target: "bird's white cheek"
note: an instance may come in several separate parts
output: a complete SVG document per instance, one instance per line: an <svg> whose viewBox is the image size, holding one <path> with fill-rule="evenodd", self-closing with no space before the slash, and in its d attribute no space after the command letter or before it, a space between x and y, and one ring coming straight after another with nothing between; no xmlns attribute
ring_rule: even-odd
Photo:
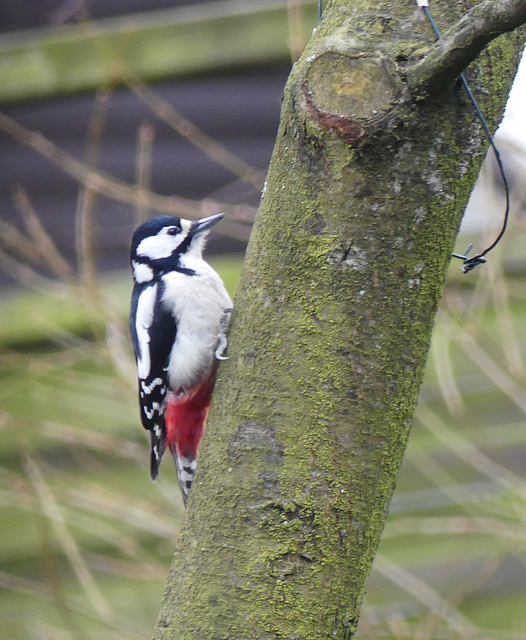
<svg viewBox="0 0 526 640"><path fill-rule="evenodd" d="M171 236L163 233L162 235L150 236L143 239L138 246L136 251L137 255L148 258L152 260L160 259L169 257L177 247L181 241L180 234L177 236Z"/></svg>

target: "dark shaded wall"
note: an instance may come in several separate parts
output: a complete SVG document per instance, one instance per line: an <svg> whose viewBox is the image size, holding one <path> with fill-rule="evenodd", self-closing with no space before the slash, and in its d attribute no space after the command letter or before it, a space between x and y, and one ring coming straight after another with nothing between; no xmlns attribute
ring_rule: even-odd
<svg viewBox="0 0 526 640"><path fill-rule="evenodd" d="M289 67L251 69L220 75L184 79L153 86L160 96L204 131L255 168L264 170L270 158L278 122L282 91ZM226 203L258 203L259 193L213 162L201 151L157 119L129 89L117 88L113 92L107 113L99 167L115 177L130 183L134 183L138 128L146 121L155 128L152 164L152 189L158 193L196 199L210 197ZM0 134L0 214L2 218L19 223L19 217L12 200L13 188L19 184L27 191L33 205L70 261L74 262L74 215L78 194L78 184L47 161L9 137ZM95 101L93 93L39 102L3 106L2 111L29 129L38 131L76 158L84 159L87 129ZM105 269L125 267L134 214L132 207L104 198L98 198L98 209L100 224L97 241L101 268ZM3 31L48 25L80 3L45 0L4 0L0 5L0 27ZM190 3L177 1L113 0L109 2L95 1L84 3L92 18L99 18ZM243 248L240 243L223 238L215 241L210 249L230 250Z"/></svg>

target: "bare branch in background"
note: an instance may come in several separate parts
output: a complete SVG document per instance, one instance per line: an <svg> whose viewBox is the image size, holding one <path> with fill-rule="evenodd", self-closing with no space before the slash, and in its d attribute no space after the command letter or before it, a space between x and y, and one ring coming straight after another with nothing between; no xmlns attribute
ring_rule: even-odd
<svg viewBox="0 0 526 640"><path fill-rule="evenodd" d="M86 9L83 5L88 4L89 0L66 0L58 6L50 15L50 23L54 25L61 25L71 18L80 10Z"/></svg>
<svg viewBox="0 0 526 640"><path fill-rule="evenodd" d="M80 280L92 293L95 287L96 265L95 245L97 193L90 187L82 185L79 194L76 212L76 246ZM105 87L96 92L94 107L88 126L85 158L87 165L95 167L98 162L106 116L112 94L112 88Z"/></svg>
<svg viewBox="0 0 526 640"><path fill-rule="evenodd" d="M305 41L302 32L302 15L301 0L288 0L287 5L287 10L289 31L288 42L291 55L291 60L294 64L299 58L305 45Z"/></svg>
<svg viewBox="0 0 526 640"><path fill-rule="evenodd" d="M27 264L15 259L0 247L0 268L3 270L16 281L26 286L33 287L40 290L45 289L60 293L64 293L64 285L56 281L41 275L34 269Z"/></svg>
<svg viewBox="0 0 526 640"><path fill-rule="evenodd" d="M390 560L381 554L377 554L375 561L375 570L388 579L402 590L408 593L433 613L438 614L438 618L444 621L452 631L464 638L482 639L484 635L483 630L475 625L454 607L450 601L445 599L425 582L398 564Z"/></svg>
<svg viewBox="0 0 526 640"><path fill-rule="evenodd" d="M248 240L249 228L235 221L245 220L255 213L255 209L247 205L230 205L209 200L197 201L172 196L168 197L149 191L145 191L118 180L104 172L98 171L78 160L58 147L38 132L30 131L4 114L0 114L0 129L47 159L67 174L95 192L114 200L134 206L146 202L150 208L160 213L181 216L193 219L217 213L226 213L228 219L221 224L221 234L241 240Z"/></svg>
<svg viewBox="0 0 526 640"><path fill-rule="evenodd" d="M118 51L113 50L109 51L105 45L98 25L85 14L82 18L82 23L87 33L93 36L93 40L107 59L111 61L115 78L125 83L133 92L155 115L206 155L217 164L225 168L243 180L252 185L256 192L260 192L263 186L266 173L266 169L262 171L256 169L240 158L199 128L191 121L180 113L168 102L159 96L149 85L145 84L131 72L124 62L124 56L120 56Z"/></svg>
<svg viewBox="0 0 526 640"><path fill-rule="evenodd" d="M97 586L92 574L88 568L73 537L72 538L60 509L37 464L31 457L27 455L25 463L26 470L35 490L43 512L49 520L70 564L94 609L105 620L113 620L113 615L110 606Z"/></svg>
<svg viewBox="0 0 526 640"><path fill-rule="evenodd" d="M41 267L45 265L57 279L65 283L74 284L76 279L72 269L60 253L52 239L42 225L24 190L19 185L15 190L13 196L14 203L22 218L28 235L23 233L13 225L4 221L0 221L0 267L21 284L63 292L64 288L55 281L42 275L34 266Z"/></svg>
<svg viewBox="0 0 526 640"><path fill-rule="evenodd" d="M124 80L137 97L148 106L151 111L160 119L189 141L217 164L227 169L237 176L252 185L258 193L262 188L266 171L259 171L249 165L212 138L184 116L175 110L173 106L162 98L147 85L129 77L123 72Z"/></svg>
<svg viewBox="0 0 526 640"><path fill-rule="evenodd" d="M147 122L143 122L140 126L137 132L136 176L136 182L139 189L140 193L150 191L151 187L151 176L152 162L153 144L155 136L155 128ZM139 226L143 222L149 217L149 209L146 201L138 203L136 207L135 226Z"/></svg>
<svg viewBox="0 0 526 640"><path fill-rule="evenodd" d="M27 261L34 262L40 262L41 257L35 249L34 243L18 229L13 225L0 219L0 242L5 250L16 253L21 258Z"/></svg>
<svg viewBox="0 0 526 640"><path fill-rule="evenodd" d="M33 247L36 248L36 254L40 256L58 279L71 283L76 279L73 270L61 254L51 237L42 225L38 215L31 204L28 195L21 187L17 187L14 194L14 202L23 219L26 228L34 243Z"/></svg>

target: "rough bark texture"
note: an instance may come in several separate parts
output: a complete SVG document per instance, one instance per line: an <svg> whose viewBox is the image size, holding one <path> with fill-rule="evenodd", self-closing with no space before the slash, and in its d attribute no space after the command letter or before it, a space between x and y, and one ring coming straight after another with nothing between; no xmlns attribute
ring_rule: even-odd
<svg viewBox="0 0 526 640"><path fill-rule="evenodd" d="M487 144L471 106L451 76L429 100L414 100L406 78L435 38L413 1L332 0L301 61L295 65L285 91L281 126L238 293L230 343L230 360L222 366L187 515L175 556L155 636L156 640L345 639L354 634L365 584L377 547L404 450L425 362L435 313L458 225ZM499 122L525 37L516 31L493 42L466 73L493 128ZM435 18L443 30L457 21L471 3L449 0L436 4Z"/></svg>

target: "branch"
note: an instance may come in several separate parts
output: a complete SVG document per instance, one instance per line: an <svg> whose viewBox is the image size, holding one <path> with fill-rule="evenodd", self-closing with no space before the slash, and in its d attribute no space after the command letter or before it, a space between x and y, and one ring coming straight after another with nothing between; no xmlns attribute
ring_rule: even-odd
<svg viewBox="0 0 526 640"><path fill-rule="evenodd" d="M73 283L75 280L75 275L73 271L58 249L51 237L43 226L38 215L32 206L27 194L19 185L15 189L13 198L15 205L22 217L29 236L27 240L21 233L20 236L32 249L31 256L25 259L32 261L36 259L42 259L57 278L67 283ZM12 230L16 232L16 230L13 226Z"/></svg>
<svg viewBox="0 0 526 640"><path fill-rule="evenodd" d="M44 157L87 188L111 199L135 206L143 204L160 213L183 216L192 219L221 212L226 212L229 219L222 224L221 233L241 240L247 240L249 233L249 227L236 221L247 222L252 208L245 205L230 205L209 200L199 202L174 196L168 197L130 185L103 172L95 170L59 148L41 134L27 129L4 114L0 113L0 129Z"/></svg>
<svg viewBox="0 0 526 640"><path fill-rule="evenodd" d="M439 89L461 73L480 53L488 43L504 33L512 31L526 22L526 2L522 0L484 0L471 9L430 48L426 56L416 64L407 69L407 82L414 92L425 95Z"/></svg>
<svg viewBox="0 0 526 640"><path fill-rule="evenodd" d="M93 294L95 289L96 271L95 231L97 219L97 194L87 186L82 185L79 191L75 215L76 237L76 250L80 279L86 285L86 293ZM100 89L96 92L93 111L88 123L85 159L87 165L95 167L99 159L103 133L106 122L107 113L112 95L112 88L108 86Z"/></svg>
<svg viewBox="0 0 526 640"><path fill-rule="evenodd" d="M232 153L225 147L202 131L192 122L176 111L172 105L157 94L146 84L140 82L123 71L122 76L124 81L138 98L161 120L199 149L217 164L223 167L249 184L259 193L263 186L266 171L258 171Z"/></svg>

